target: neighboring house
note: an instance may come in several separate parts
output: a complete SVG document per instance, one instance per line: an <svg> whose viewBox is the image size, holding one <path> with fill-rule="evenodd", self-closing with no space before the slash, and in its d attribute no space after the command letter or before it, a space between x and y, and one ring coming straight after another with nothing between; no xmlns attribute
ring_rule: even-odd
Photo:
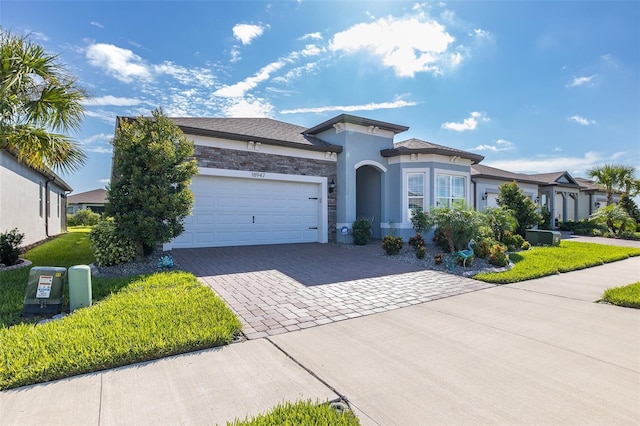
<svg viewBox="0 0 640 426"><path fill-rule="evenodd" d="M472 181L474 185L474 207L479 211L483 211L489 207L498 207L497 199L500 192L499 187L504 184L516 181L518 185L526 196L536 203L540 203L540 181L527 174L515 173L479 164L471 166Z"/></svg>
<svg viewBox="0 0 640 426"><path fill-rule="evenodd" d="M56 235L66 231L66 194L73 190L70 186L54 173L50 171L39 171L27 166L20 162L12 155L6 151L0 149L0 232L5 232L17 228L19 232L26 234L22 244L27 245L40 241L50 236Z"/></svg>
<svg viewBox="0 0 640 426"><path fill-rule="evenodd" d="M602 206L606 206L606 190L592 180L576 176L575 181L582 187L579 196L579 202L578 215L579 219L583 219L589 216ZM617 203L621 197L621 193L618 191L614 191L612 201L613 203Z"/></svg>
<svg viewBox="0 0 640 426"><path fill-rule="evenodd" d="M103 188L93 190L76 194L69 195L67 202L67 214L75 214L81 210L91 210L95 213L101 214L104 213L105 207L107 200L107 191Z"/></svg>

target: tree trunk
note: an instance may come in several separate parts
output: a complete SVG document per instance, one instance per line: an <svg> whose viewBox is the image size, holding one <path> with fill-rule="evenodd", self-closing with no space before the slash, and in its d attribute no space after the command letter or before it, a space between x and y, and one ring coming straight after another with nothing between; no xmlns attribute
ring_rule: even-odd
<svg viewBox="0 0 640 426"><path fill-rule="evenodd" d="M144 251L144 245L142 241L136 241L136 262L143 262L145 258Z"/></svg>

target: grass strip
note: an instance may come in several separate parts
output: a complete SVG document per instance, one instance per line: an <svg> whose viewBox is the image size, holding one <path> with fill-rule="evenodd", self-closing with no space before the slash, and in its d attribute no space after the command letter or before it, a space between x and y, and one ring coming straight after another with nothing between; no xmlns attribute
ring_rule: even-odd
<svg viewBox="0 0 640 426"><path fill-rule="evenodd" d="M278 405L267 413L242 420L237 419L233 422L228 422L226 426L269 426L292 425L319 426L331 425L334 426L358 426L360 423L356 416L349 410L339 411L329 406L329 404L316 404L310 401L301 401L296 403L286 402Z"/></svg>
<svg viewBox="0 0 640 426"><path fill-rule="evenodd" d="M624 286L607 289L603 294L602 301L616 305L625 307L640 308L640 281L635 283Z"/></svg>
<svg viewBox="0 0 640 426"><path fill-rule="evenodd" d="M561 241L560 246L554 247L534 247L530 250L511 254L510 258L515 264L510 270L496 273L483 273L477 274L472 278L491 283L502 284L523 281L564 272L582 269L628 258L634 256L640 256L640 248L622 247L580 242Z"/></svg>
<svg viewBox="0 0 640 426"><path fill-rule="evenodd" d="M184 272L165 272L138 278L94 306L77 310L70 315L60 320L40 325L22 324L7 328L0 328L0 390L67 377L75 375L217 346L230 342L241 328L241 324L225 303L191 274Z"/></svg>

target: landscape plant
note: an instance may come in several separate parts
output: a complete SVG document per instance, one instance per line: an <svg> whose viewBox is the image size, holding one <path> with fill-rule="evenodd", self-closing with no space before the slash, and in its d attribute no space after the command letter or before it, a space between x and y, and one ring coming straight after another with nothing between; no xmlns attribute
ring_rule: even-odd
<svg viewBox="0 0 640 426"><path fill-rule="evenodd" d="M600 208L589 217L589 219L597 224L605 225L611 235L619 237L627 230L631 230L635 231L636 223L623 208L616 204L611 204Z"/></svg>
<svg viewBox="0 0 640 426"><path fill-rule="evenodd" d="M388 255L395 255L399 253L403 246L403 239L399 236L387 235L383 238L381 247L383 248Z"/></svg>
<svg viewBox="0 0 640 426"><path fill-rule="evenodd" d="M362 218L357 218L352 224L352 235L353 241L355 245L364 245L368 244L371 238L372 232L372 224L369 220Z"/></svg>
<svg viewBox="0 0 640 426"><path fill-rule="evenodd" d="M20 247L25 235L19 232L17 228L14 228L13 230L0 234L0 263L6 266L10 266L14 265L18 262L20 254Z"/></svg>
<svg viewBox="0 0 640 426"><path fill-rule="evenodd" d="M463 207L436 207L431 210L430 215L431 219L436 227L435 235L437 243L441 237L441 241L446 242L446 248L452 253L466 248L469 241L477 236L484 223L484 218L483 214L472 209L468 209Z"/></svg>
<svg viewBox="0 0 640 426"><path fill-rule="evenodd" d="M133 241L136 252L136 260L144 260L145 246L153 247L158 243L165 243L178 236L184 231L183 221L190 213L195 198L189 188L190 180L198 171L194 155L194 147L192 142L187 140L180 128L159 109L152 111L152 117L139 117L133 120L119 119L113 144L114 150L113 171L114 179L107 189L108 203L106 207L106 214L114 218L115 233L121 238Z"/></svg>
<svg viewBox="0 0 640 426"><path fill-rule="evenodd" d="M101 214L95 213L89 209L79 210L76 214L71 214L67 215L67 226L93 226L97 224L101 217Z"/></svg>
<svg viewBox="0 0 640 426"><path fill-rule="evenodd" d="M58 56L47 53L43 47L33 42L27 37L16 35L0 27L0 149L15 154L18 160L38 170L59 169L66 171L74 171L84 164L86 156L79 145L66 135L62 134L79 128L84 114L84 108L82 103L86 93L78 86L75 78L68 74L58 61Z"/></svg>
<svg viewBox="0 0 640 426"><path fill-rule="evenodd" d="M110 266L128 262L134 258L136 254L136 249L134 243L131 239L119 236L116 232L116 225L113 218L104 218L97 223L92 229L90 233L91 246L94 252L96 262L98 266Z"/></svg>
<svg viewBox="0 0 640 426"><path fill-rule="evenodd" d="M596 183L605 189L606 197L606 206L613 204L613 195L615 191L624 191L628 193L635 190L637 180L634 179L635 168L634 167L617 164L604 164L606 165L595 167L588 171L588 175L595 180Z"/></svg>
<svg viewBox="0 0 640 426"><path fill-rule="evenodd" d="M428 213L425 213L421 208L412 210L411 220L412 226L416 233L421 234L425 233L429 231L433 225L430 217Z"/></svg>
<svg viewBox="0 0 640 426"><path fill-rule="evenodd" d="M494 241L502 241L506 234L511 234L516 230L518 223L511 211L506 208L494 208L490 207L484 210L485 219L492 232Z"/></svg>
<svg viewBox="0 0 640 426"><path fill-rule="evenodd" d="M499 206L510 211L517 222L515 232L525 238L526 230L541 223L543 218L541 214L537 212L538 207L530 198L526 196L520 187L514 182L502 184L499 188L499 194L497 200Z"/></svg>

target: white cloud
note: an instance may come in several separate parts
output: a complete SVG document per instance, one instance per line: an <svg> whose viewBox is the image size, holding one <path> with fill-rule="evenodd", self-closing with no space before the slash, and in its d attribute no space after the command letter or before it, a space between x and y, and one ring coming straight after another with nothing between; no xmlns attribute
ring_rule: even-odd
<svg viewBox="0 0 640 426"><path fill-rule="evenodd" d="M117 79L123 82L128 83L132 82L135 78L139 78L143 80L148 80L152 77L149 68L138 55L134 54L131 50L120 48L114 45L101 43L96 43L89 46L86 52L86 57L91 65L102 68L108 73Z"/></svg>
<svg viewBox="0 0 640 426"><path fill-rule="evenodd" d="M115 125L115 121L116 115L114 112L100 109L96 111L89 110L85 110L84 114L85 116L99 119L102 121L111 125Z"/></svg>
<svg viewBox="0 0 640 426"><path fill-rule="evenodd" d="M108 178L104 178L106 179L100 179L96 182L100 183L107 184L111 182L112 181Z"/></svg>
<svg viewBox="0 0 640 426"><path fill-rule="evenodd" d="M95 21L91 21L90 24L93 26L100 28L104 28L104 26L99 22Z"/></svg>
<svg viewBox="0 0 640 426"><path fill-rule="evenodd" d="M103 106L107 105L116 106L133 106L138 105L143 102L135 98L116 97L108 95L100 97L93 98L89 98L83 101L83 105L92 106Z"/></svg>
<svg viewBox="0 0 640 426"><path fill-rule="evenodd" d="M307 39L319 40L323 39L323 38L320 32L316 32L312 33L306 34L299 38L299 40L309 40Z"/></svg>
<svg viewBox="0 0 640 426"><path fill-rule="evenodd" d="M230 62L234 63L239 61L243 58L241 58L241 54L239 49L238 46L234 46L231 51L230 53L231 59L230 57Z"/></svg>
<svg viewBox="0 0 640 426"><path fill-rule="evenodd" d="M100 154L108 154L112 153L112 147L92 147L90 148L85 148L85 151Z"/></svg>
<svg viewBox="0 0 640 426"><path fill-rule="evenodd" d="M284 66L285 62L281 60L269 64L261 69L255 75L235 84L222 87L214 92L214 96L224 97L228 98L235 97L242 97L250 90L256 87L260 83L270 78L271 74Z"/></svg>
<svg viewBox="0 0 640 426"><path fill-rule="evenodd" d="M478 122L487 122L491 120L486 116L486 113L474 111L475 112L471 112L470 117L466 118L461 122L446 122L441 125L441 128L460 132L470 130L474 130L478 127Z"/></svg>
<svg viewBox="0 0 640 426"><path fill-rule="evenodd" d="M586 118L582 117L578 115L575 115L567 118L569 120L584 126L592 125L598 123L594 120L590 120Z"/></svg>
<svg viewBox="0 0 640 426"><path fill-rule="evenodd" d="M511 150L515 148L514 144L507 140L501 139L496 140L494 145L485 145L487 144L478 145L477 147L469 149L471 151L486 151L497 152Z"/></svg>
<svg viewBox="0 0 640 426"><path fill-rule="evenodd" d="M222 108L223 112L226 117L235 117L246 118L255 117L259 118L264 117L273 117L274 113L274 107L268 102L263 99L258 99L251 98L247 99L231 99L228 104Z"/></svg>
<svg viewBox="0 0 640 426"><path fill-rule="evenodd" d="M288 71L285 75L276 77L272 80L274 82L290 83L293 79L294 80L304 75L310 74L318 69L318 64L314 62L308 63L302 66L294 68Z"/></svg>
<svg viewBox="0 0 640 426"><path fill-rule="evenodd" d="M85 138L80 141L82 145L89 145L96 142L106 142L110 141L113 137L113 135L103 133L99 133L89 137Z"/></svg>
<svg viewBox="0 0 640 426"><path fill-rule="evenodd" d="M390 109L408 107L417 105L419 102L410 102L402 100L398 100L393 102L371 103L359 105L339 106L328 106L309 108L300 108L284 110L280 111L281 114L313 113L321 113L329 111L343 111L347 112L360 111L369 111L383 109Z"/></svg>
<svg viewBox="0 0 640 426"><path fill-rule="evenodd" d="M195 85L209 88L215 86L215 78L210 69L202 68L186 68L168 61L162 64L153 66L153 69L156 73L169 75L175 79L180 83L184 85Z"/></svg>
<svg viewBox="0 0 640 426"><path fill-rule="evenodd" d="M473 30L469 32L469 36L479 39L492 39L493 35L489 32L485 30L481 29L473 29Z"/></svg>
<svg viewBox="0 0 640 426"><path fill-rule="evenodd" d="M566 85L566 87L575 87L584 85L592 83L594 78L597 77L597 74L594 75L581 77L576 77L574 76L571 82Z"/></svg>
<svg viewBox="0 0 640 426"><path fill-rule="evenodd" d="M381 18L373 22L358 24L342 32L335 34L330 44L330 49L337 52L353 53L364 50L380 57L385 66L392 67L397 75L403 77L412 77L419 72L430 72L434 74L442 74L442 65L449 65L453 62L458 62L462 58L457 56L455 61L451 61L447 51L454 39L445 29L442 25L434 21L424 21L423 16L407 18Z"/></svg>
<svg viewBox="0 0 640 426"><path fill-rule="evenodd" d="M49 41L49 37L43 33L42 32L30 31L28 33L29 37L35 40L41 40L45 42L47 42Z"/></svg>
<svg viewBox="0 0 640 426"><path fill-rule="evenodd" d="M242 24L238 24L233 27L233 34L235 38L242 42L243 45L251 44L252 40L262 35L264 31L264 27L258 25Z"/></svg>

